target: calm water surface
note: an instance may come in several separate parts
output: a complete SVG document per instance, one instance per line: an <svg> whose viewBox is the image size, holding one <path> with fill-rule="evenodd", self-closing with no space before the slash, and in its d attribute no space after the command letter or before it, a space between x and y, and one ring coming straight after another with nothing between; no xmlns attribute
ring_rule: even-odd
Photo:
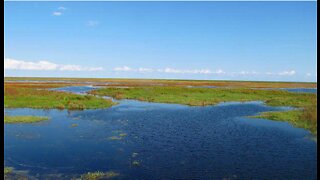
<svg viewBox="0 0 320 180"><path fill-rule="evenodd" d="M261 88L260 89L271 90L281 90L290 92L301 93L310 93L317 94L317 88ZM253 88L254 89L258 89L260 88Z"/></svg>
<svg viewBox="0 0 320 180"><path fill-rule="evenodd" d="M316 179L317 159L317 143L310 138L310 133L300 128L295 128L287 123L258 119L249 119L244 117L266 111L275 111L287 109L264 106L261 102L239 103L226 103L215 106L193 107L172 104L150 103L122 99L118 105L105 109L78 111L40 110L24 108L18 109L5 109L5 113L9 115L33 115L50 116L49 121L32 124L5 124L5 145L4 150L5 165L13 167L17 170L25 170L30 176L42 179L50 174L58 174L59 179L69 179L90 171L114 171L120 173L119 179L221 179L225 178L234 179ZM133 162L139 162L138 166L133 165ZM78 124L73 128L71 124Z"/></svg>

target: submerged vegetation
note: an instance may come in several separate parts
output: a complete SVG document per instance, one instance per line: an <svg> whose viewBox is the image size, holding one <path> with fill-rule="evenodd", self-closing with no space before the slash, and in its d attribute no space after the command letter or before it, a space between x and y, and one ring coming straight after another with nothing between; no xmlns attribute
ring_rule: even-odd
<svg viewBox="0 0 320 180"><path fill-rule="evenodd" d="M71 127L77 127L79 125L77 124L71 124Z"/></svg>
<svg viewBox="0 0 320 180"><path fill-rule="evenodd" d="M48 117L38 116L4 116L4 123L8 124L25 123L34 123L39 122L50 119Z"/></svg>
<svg viewBox="0 0 320 180"><path fill-rule="evenodd" d="M172 103L196 106L214 105L223 102L238 101L242 102L247 101L264 101L267 105L274 106L290 106L303 109L300 111L270 112L262 115L266 118L277 120L287 121L299 127L303 127L309 130L316 135L317 123L317 94L299 93L295 93L277 90L266 90L242 88L195 88L173 87L163 87L155 86L151 87L119 88L102 88L89 92L92 94L97 95L110 96L117 99L135 99L143 101L166 103Z"/></svg>
<svg viewBox="0 0 320 180"><path fill-rule="evenodd" d="M135 161L132 162L132 165L135 166L140 166L140 162L135 160Z"/></svg>
<svg viewBox="0 0 320 180"><path fill-rule="evenodd" d="M80 109L87 109L104 108L111 107L114 103L110 100L105 99L96 97L89 95L80 95L64 92L49 91L48 88L60 87L65 85L58 84L36 83L5 83L4 94L4 106L7 108L39 108L50 109L48 108L65 109L73 110Z"/></svg>
<svg viewBox="0 0 320 180"><path fill-rule="evenodd" d="M112 171L104 172L97 171L95 172L89 172L85 174L84 174L81 176L81 180L95 180L106 179L110 179L120 175L121 174Z"/></svg>

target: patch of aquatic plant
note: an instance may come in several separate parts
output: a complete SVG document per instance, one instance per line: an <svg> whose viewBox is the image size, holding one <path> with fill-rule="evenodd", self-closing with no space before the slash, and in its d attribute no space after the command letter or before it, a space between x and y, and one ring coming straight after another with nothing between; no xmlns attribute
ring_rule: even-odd
<svg viewBox="0 0 320 180"><path fill-rule="evenodd" d="M132 164L134 166L140 166L140 162L138 161L133 161Z"/></svg>
<svg viewBox="0 0 320 180"><path fill-rule="evenodd" d="M79 125L77 124L71 124L71 127L77 127Z"/></svg>
<svg viewBox="0 0 320 180"><path fill-rule="evenodd" d="M79 120L81 118L79 117L75 117L71 119L75 120Z"/></svg>
<svg viewBox="0 0 320 180"><path fill-rule="evenodd" d="M134 153L136 152L132 153L132 157L134 158L138 156L138 153Z"/></svg>
<svg viewBox="0 0 320 180"><path fill-rule="evenodd" d="M7 124L25 123L34 123L44 121L49 119L48 117L38 116L4 116L4 123Z"/></svg>
<svg viewBox="0 0 320 180"><path fill-rule="evenodd" d="M112 136L107 139L114 140L122 140L122 137L114 136Z"/></svg>
<svg viewBox="0 0 320 180"><path fill-rule="evenodd" d="M121 174L112 171L104 172L97 171L95 172L89 172L85 174L81 175L81 180L95 180L106 179L110 179L118 176Z"/></svg>
<svg viewBox="0 0 320 180"><path fill-rule="evenodd" d="M97 97L89 95L79 95L66 92L51 91L46 88L53 87L46 84L36 84L36 85L24 83L23 84L15 83L5 83L4 94L4 106L7 108L41 108L48 109L50 108L75 110L76 109L88 109L105 108L110 107L115 104L110 100Z"/></svg>
<svg viewBox="0 0 320 180"><path fill-rule="evenodd" d="M289 92L278 90L265 90L259 89L237 88L195 88L175 87L171 86L163 87L138 87L125 89L121 88L102 88L91 91L90 93L97 95L108 96L118 99L135 99L143 101L166 103L172 103L196 106L214 105L223 102L238 101L242 102L249 101L264 101L267 105L274 106L290 106L304 109L299 113L293 113L289 111L278 113L271 112L272 116L271 118L275 120L281 120L289 122L305 128L316 134L317 122L317 95L315 94Z"/></svg>
<svg viewBox="0 0 320 180"><path fill-rule="evenodd" d="M4 174L5 176L12 173L13 172L13 168L11 167L4 167Z"/></svg>
<svg viewBox="0 0 320 180"><path fill-rule="evenodd" d="M121 130L117 130L112 132L118 134L117 136L112 136L107 139L111 140L122 140L125 136L126 138L127 134L122 132Z"/></svg>

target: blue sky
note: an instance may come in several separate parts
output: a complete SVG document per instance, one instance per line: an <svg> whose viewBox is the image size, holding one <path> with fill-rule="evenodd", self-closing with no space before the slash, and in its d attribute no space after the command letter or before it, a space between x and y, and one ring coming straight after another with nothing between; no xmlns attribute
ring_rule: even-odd
<svg viewBox="0 0 320 180"><path fill-rule="evenodd" d="M284 81L317 81L317 51L316 2L10 2L6 1L5 6L5 76L86 77L117 78L160 78L238 80Z"/></svg>

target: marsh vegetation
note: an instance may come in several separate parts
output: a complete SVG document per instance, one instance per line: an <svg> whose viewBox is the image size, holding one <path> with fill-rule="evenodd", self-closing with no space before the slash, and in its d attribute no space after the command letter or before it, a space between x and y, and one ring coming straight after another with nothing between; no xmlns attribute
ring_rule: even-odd
<svg viewBox="0 0 320 180"><path fill-rule="evenodd" d="M78 110L76 109L87 109L106 108L111 107L114 103L110 100L96 97L88 95L79 95L66 92L62 92L50 91L49 88L66 86L65 84L31 83L5 83L4 92L4 104L5 108L27 108L48 109L52 108L59 109Z"/></svg>
<svg viewBox="0 0 320 180"><path fill-rule="evenodd" d="M254 88L317 88L317 83L309 82L281 82L259 81L230 81L208 80L177 80L171 79L173 80L161 79L127 79L123 78L119 79L113 78L58 78L36 77L5 77L5 81L28 82L28 81L49 83L52 82L57 82L66 84L77 85L84 85L89 82L92 84L103 86L126 86L130 87L151 86L203 86L231 87Z"/></svg>
<svg viewBox="0 0 320 180"><path fill-rule="evenodd" d="M265 167L275 167L283 172L278 177L299 177L304 176L313 177L316 165L314 143L307 141L305 137L311 135L307 131L292 127L286 123L264 120L268 119L289 122L295 126L310 130L315 136L317 132L317 94L295 93L277 90L252 89L245 86L267 86L273 83L233 82L229 87L211 88L196 87L188 88L186 84L204 84L209 82L146 80L135 82L131 80L125 80L121 83L130 84L130 88L108 87L96 89L81 95L72 93L76 86L85 82L62 83L36 82L5 82L5 99L6 115L4 119L4 123L24 123L45 121L50 116L50 123L41 123L41 127L31 125L6 125L6 146L8 165L16 168L15 163L9 160L28 156L26 163L37 166L41 163L51 168L61 163L67 168L77 164L76 170L82 173L84 167L93 170L85 174L77 174L73 176L82 179L106 179L120 176L119 171L125 178L137 177L134 171L140 172L148 177L159 177L165 172L177 178L189 176L187 169L194 168L193 163L198 162L204 165L195 170L199 173L194 177L202 177L201 169L206 168L210 171L219 170L214 174L206 176L220 179L227 173L233 173L233 164L248 162L247 166L241 167L238 176L245 177L248 173L250 177L269 177L256 164L257 158ZM34 155L25 154L31 147L26 142L31 139L35 144ZM101 96L109 96L115 99L132 99L120 101L116 107L113 101L101 98ZM53 91L52 88L62 88L68 86L73 86L69 92L63 92ZM264 157L269 157L270 152L280 157L269 162L263 161ZM142 85L149 82L166 83L166 85ZM281 111L285 108L279 106L295 107L288 111ZM11 150L12 146L24 150L17 152ZM246 171L248 168L260 173L259 175ZM212 106L223 102L233 102L226 105ZM172 171L164 168L169 164L174 167ZM263 120L251 120L245 117L263 118ZM304 168L313 170L307 171L296 167L301 166L301 161ZM289 140L304 137L302 142ZM33 176L42 170L34 168ZM287 173L286 169L299 169L296 171ZM14 116L23 114L31 114L37 116ZM207 160L212 159L220 163L213 164ZM63 153L65 158L60 159L56 157ZM177 168L182 174L175 175ZM47 141L54 144L48 148ZM289 164L287 168L287 161L298 162ZM110 168L117 172L106 171ZM68 111L90 109L86 111ZM266 104L260 102L247 102L250 101L262 101ZM101 84L105 81L96 80ZM243 87L236 87L242 83ZM202 151L205 147L209 151ZM158 159L154 154L160 155ZM151 170L145 171L145 167ZM297 155L292 158L291 154Z"/></svg>
<svg viewBox="0 0 320 180"><path fill-rule="evenodd" d="M110 179L120 175L121 174L112 171L104 172L97 171L95 172L89 172L85 174L82 175L80 179L83 180L95 180Z"/></svg>
<svg viewBox="0 0 320 180"><path fill-rule="evenodd" d="M9 124L26 123L34 123L44 121L49 119L48 117L40 116L4 116L4 122L5 124Z"/></svg>

